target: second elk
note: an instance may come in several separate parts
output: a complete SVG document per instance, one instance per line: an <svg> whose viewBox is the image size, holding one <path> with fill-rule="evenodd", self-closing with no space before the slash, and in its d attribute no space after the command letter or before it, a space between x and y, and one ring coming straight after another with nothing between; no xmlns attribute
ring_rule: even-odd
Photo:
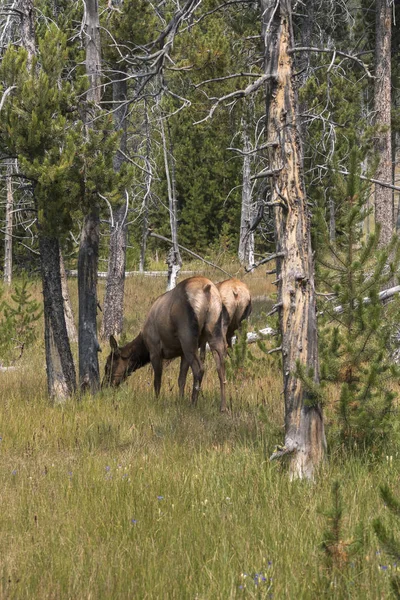
<svg viewBox="0 0 400 600"><path fill-rule="evenodd" d="M223 317L223 329L229 349L232 347L232 339L235 332L240 326L242 322L250 316L252 309L251 297L250 292L246 284L235 278L232 278L215 284L219 291L224 308Z"/></svg>
<svg viewBox="0 0 400 600"><path fill-rule="evenodd" d="M157 397L160 392L163 367L163 359L172 359L181 356L181 362L178 383L180 396L183 396L188 369L191 367L193 374L192 404L196 404L204 372L204 366L199 354L199 348L208 343L213 353L220 382L220 411L226 411L225 384L225 368L226 342L223 330L222 300L217 287L205 277L197 276L182 281L172 290L159 297L151 308L141 331L133 341L120 348L114 337L110 336L111 352L107 359L103 385L118 385L136 370L150 362L154 371L154 387Z"/></svg>

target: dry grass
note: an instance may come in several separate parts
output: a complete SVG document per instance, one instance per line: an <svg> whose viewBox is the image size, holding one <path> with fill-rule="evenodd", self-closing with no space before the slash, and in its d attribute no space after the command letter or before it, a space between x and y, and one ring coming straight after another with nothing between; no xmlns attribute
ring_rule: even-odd
<svg viewBox="0 0 400 600"><path fill-rule="evenodd" d="M212 600L242 598L306 599L333 598L377 599L389 597L389 577L398 567L384 557L372 532L371 520L387 512L379 499L379 485L387 482L399 496L400 457L394 448L392 459L379 455L372 457L344 457L336 448L322 468L315 485L289 482L283 465L268 461L275 445L283 440L283 409L281 376L278 364L254 349L256 359L228 383L229 415L218 413L218 380L210 356L207 360L207 369L199 405L195 409L177 397L177 360L166 366L161 398L153 398L151 368L140 369L121 388L69 401L64 406L51 406L47 400L42 332L39 325L37 343L23 355L17 371L0 373L0 475L1 571L0 598L97 599L155 598ZM365 539L361 552L354 558L342 560L340 571L328 570L320 544L329 520L323 514L331 504L331 481L339 479L344 500L343 545L356 541L360 524L364 525ZM165 280L157 278L136 278L127 280L126 303L127 338L135 336L153 299L164 290ZM248 279L253 294L264 296L272 292L261 275L253 274ZM250 326L265 325L262 300ZM76 281L71 281L72 302L76 310ZM40 286L35 284L35 296L40 300ZM332 404L335 400L335 389L330 390ZM106 343L100 361L105 361Z"/></svg>

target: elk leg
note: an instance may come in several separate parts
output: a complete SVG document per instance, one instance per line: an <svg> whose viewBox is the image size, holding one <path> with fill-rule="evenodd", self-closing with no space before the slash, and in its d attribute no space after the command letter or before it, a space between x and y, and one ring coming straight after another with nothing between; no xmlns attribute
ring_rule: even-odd
<svg viewBox="0 0 400 600"><path fill-rule="evenodd" d="M150 359L154 372L154 388L156 397L158 397L160 393L162 376L163 367L162 362L162 358L158 355L151 355Z"/></svg>
<svg viewBox="0 0 400 600"><path fill-rule="evenodd" d="M184 392L186 381L188 370L190 365L186 358L182 356L181 360L179 376L178 381L179 391L179 395L181 398L184 396Z"/></svg>
<svg viewBox="0 0 400 600"><path fill-rule="evenodd" d="M200 348L200 360L203 365L204 365L206 353L206 342L202 342Z"/></svg>
<svg viewBox="0 0 400 600"><path fill-rule="evenodd" d="M227 410L225 391L225 385L226 381L225 374L225 366L224 353L218 348L213 348L212 350L219 378L220 384L220 394L221 398L220 411L225 413Z"/></svg>
<svg viewBox="0 0 400 600"><path fill-rule="evenodd" d="M193 375L193 380L192 403L194 405L196 405L200 388L204 373L203 365L199 358L197 350L195 352L185 353L185 359L190 365L192 369Z"/></svg>

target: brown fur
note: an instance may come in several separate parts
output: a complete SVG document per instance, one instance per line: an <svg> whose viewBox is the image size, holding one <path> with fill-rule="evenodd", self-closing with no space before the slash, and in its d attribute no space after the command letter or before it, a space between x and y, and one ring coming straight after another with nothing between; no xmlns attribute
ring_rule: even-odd
<svg viewBox="0 0 400 600"><path fill-rule="evenodd" d="M205 277L199 276L184 280L172 290L162 295L155 301L148 314L141 332L134 340L122 348L119 348L114 338L110 336L111 353L107 360L103 384L119 385L123 381L134 371L151 361L154 372L154 384L156 395L160 393L163 359L182 358L178 383L181 397L183 395L188 367L192 368L194 380L192 403L196 403L204 372L203 363L199 356L198 348L208 342L213 352L220 381L221 401L221 410L226 410L225 391L225 372L224 359L226 351L226 344L222 324L222 303L220 295L215 285Z"/></svg>
<svg viewBox="0 0 400 600"><path fill-rule="evenodd" d="M252 309L250 292L246 284L235 278L232 278L216 284L222 299L223 304L226 309L226 313L223 324L224 328L224 332L228 346L232 348L232 338L235 332L240 326L241 322L250 315Z"/></svg>

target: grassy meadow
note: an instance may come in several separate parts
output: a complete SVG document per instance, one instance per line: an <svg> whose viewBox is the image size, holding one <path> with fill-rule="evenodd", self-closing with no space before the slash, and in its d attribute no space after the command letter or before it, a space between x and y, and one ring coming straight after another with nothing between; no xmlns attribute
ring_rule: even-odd
<svg viewBox="0 0 400 600"><path fill-rule="evenodd" d="M219 380L209 355L198 407L190 407L190 375L185 401L179 401L177 388L178 360L165 366L161 398L154 399L150 366L134 373L120 389L103 391L95 397L86 396L53 406L47 401L42 323L38 322L36 343L24 352L14 371L0 372L0 503L1 599L171 599L212 600L236 598L312 599L322 598L389 599L391 578L398 566L381 550L372 528L372 519L381 515L400 539L400 523L392 519L379 496L379 485L387 482L400 499L400 457L395 446L386 454L347 456L335 441L333 410L336 400L335 389L330 390L326 414L330 453L314 484L289 481L284 465L268 460L276 444L283 442L283 399L278 359L266 356L253 345L254 360L231 375L226 389L230 414L219 414ZM126 281L126 340L137 333L152 302L165 288L165 278L137 277ZM321 544L330 522L327 514L332 505L332 482L338 479L344 507L340 542L334 549L334 564L330 568ZM261 270L244 278L256 299L249 330L263 326L275 289ZM69 280L75 313L77 302L76 280ZM100 357L102 373L109 348L105 342ZM32 287L35 298L42 298L38 281ZM223 278L217 271L206 272L214 281ZM104 291L104 282L100 282L100 299Z"/></svg>

